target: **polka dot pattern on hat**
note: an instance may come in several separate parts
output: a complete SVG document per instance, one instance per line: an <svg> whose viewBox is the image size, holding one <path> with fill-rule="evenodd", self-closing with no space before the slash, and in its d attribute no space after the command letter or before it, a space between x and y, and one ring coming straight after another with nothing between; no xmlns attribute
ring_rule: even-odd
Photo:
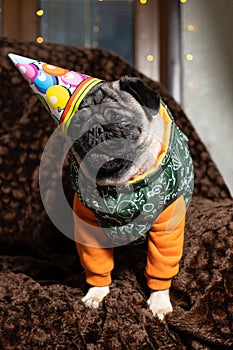
<svg viewBox="0 0 233 350"><path fill-rule="evenodd" d="M12 54L8 55L24 78L31 87L39 99L55 120L59 123L66 121L65 116L67 115L70 119L75 111L76 111L81 101L85 95L93 86L101 81L101 80L91 77L87 75L56 66L32 59ZM69 110L69 105L72 105L72 111ZM69 102L72 97L72 104Z"/></svg>

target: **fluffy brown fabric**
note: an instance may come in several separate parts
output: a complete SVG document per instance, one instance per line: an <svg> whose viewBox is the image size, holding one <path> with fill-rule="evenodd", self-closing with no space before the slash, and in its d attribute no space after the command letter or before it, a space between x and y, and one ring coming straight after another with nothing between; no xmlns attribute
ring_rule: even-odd
<svg viewBox="0 0 233 350"><path fill-rule="evenodd" d="M162 86L145 77L119 57L103 50L47 44L22 43L4 39L0 41L0 108L1 112L0 125L0 199L0 349L146 349L192 349L213 350L230 348L233 344L233 331L232 327L233 311L233 202L220 175L203 144L179 105L173 100ZM101 310L87 310L80 300L87 288L73 241L66 238L53 226L43 208L40 197L38 183L38 173L40 158L47 140L54 129L54 123L7 57L9 52L31 57L108 80L118 79L121 75L138 76L149 86L159 92L172 111L178 124L189 137L191 151L195 167L195 191L187 216L185 247L180 272L173 281L171 296L175 311L162 322L152 316L146 304L148 293L143 274L146 251L144 246L117 249L111 292L107 297ZM67 197L71 202L72 192L68 181L66 164L64 168L64 185ZM53 189L56 185L56 175L51 180L51 191L48 195L53 196L56 204L56 195Z"/></svg>

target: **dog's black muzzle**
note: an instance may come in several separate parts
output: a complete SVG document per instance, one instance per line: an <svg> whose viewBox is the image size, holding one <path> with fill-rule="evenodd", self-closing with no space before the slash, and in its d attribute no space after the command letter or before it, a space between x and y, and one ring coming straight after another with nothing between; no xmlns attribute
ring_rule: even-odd
<svg viewBox="0 0 233 350"><path fill-rule="evenodd" d="M133 125L127 120L120 123L105 124L103 125L97 124L84 133L83 135L74 142L74 148L76 152L81 160L85 158L85 163L89 170L89 172L94 172L98 169L97 179L102 179L106 177L112 176L116 173L127 170L132 164L132 160L136 155L136 148L137 140L141 133L141 126Z"/></svg>
<svg viewBox="0 0 233 350"><path fill-rule="evenodd" d="M96 152L101 154L102 152L110 157L121 156L130 150L135 148L136 142L141 133L141 129L139 126L133 125L128 121L123 121L117 124L109 124L101 125L97 124L87 131L79 138L75 141L74 146L76 151L82 159L91 151L95 153L94 147L98 146Z"/></svg>

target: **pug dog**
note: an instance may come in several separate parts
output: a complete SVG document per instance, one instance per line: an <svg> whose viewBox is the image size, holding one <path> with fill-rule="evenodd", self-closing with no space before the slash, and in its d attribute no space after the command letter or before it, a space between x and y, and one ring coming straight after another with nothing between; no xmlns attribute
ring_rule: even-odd
<svg viewBox="0 0 233 350"><path fill-rule="evenodd" d="M191 198L193 187L193 168L188 146L188 139L177 126L172 115L157 93L146 87L140 79L126 76L115 82L101 82L93 87L84 98L69 125L67 134L74 141L70 153L71 171L71 179L75 192L73 208L76 243L80 260L86 274L86 281L91 286L82 300L87 308L99 308L110 291L111 273L114 267L114 247L147 241L147 262L145 268L145 277L151 293L147 302L152 313L162 320L173 310L169 295L172 278L179 272L179 262L182 256L186 210Z"/></svg>
<svg viewBox="0 0 233 350"><path fill-rule="evenodd" d="M151 291L148 303L150 310L161 319L172 310L169 294L172 279L178 272L182 253L186 210L192 196L193 184L193 168L188 146L188 139L177 126L172 115L158 94L146 87L139 78L122 77L119 81L108 82L32 59L10 54L10 58L56 122L60 124L62 130L71 140L70 162L71 168L71 181L75 192L73 204L75 239L80 260L86 274L86 282L91 286L83 300L87 307L98 308L102 303L105 296L109 293L111 281L111 272L114 267L114 248L119 246L144 242L147 244L147 259L145 269L145 276L148 286Z"/></svg>

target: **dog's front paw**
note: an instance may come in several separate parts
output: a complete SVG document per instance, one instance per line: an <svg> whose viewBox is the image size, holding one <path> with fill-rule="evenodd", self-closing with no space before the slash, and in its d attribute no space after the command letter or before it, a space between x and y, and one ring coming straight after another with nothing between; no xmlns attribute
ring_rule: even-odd
<svg viewBox="0 0 233 350"><path fill-rule="evenodd" d="M154 316L157 315L160 320L163 320L165 315L168 313L173 311L172 305L170 301L169 293L169 289L165 289L167 290L157 291L151 291L151 293L150 297L147 302L149 306L149 308L152 312Z"/></svg>
<svg viewBox="0 0 233 350"><path fill-rule="evenodd" d="M100 307L104 298L109 292L109 286L106 286L102 287L91 287L88 291L85 297L82 298L83 303L84 301L85 306L92 309L96 309Z"/></svg>

